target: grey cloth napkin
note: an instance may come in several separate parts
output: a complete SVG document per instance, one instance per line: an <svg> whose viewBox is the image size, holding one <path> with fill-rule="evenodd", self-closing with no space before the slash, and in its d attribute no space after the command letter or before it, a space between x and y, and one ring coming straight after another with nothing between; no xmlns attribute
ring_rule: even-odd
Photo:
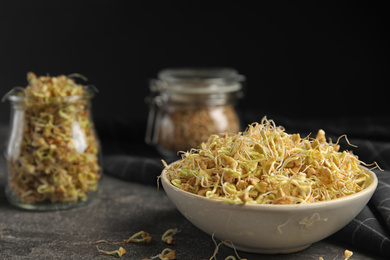
<svg viewBox="0 0 390 260"><path fill-rule="evenodd" d="M378 254L386 257L390 257L390 171L380 172L376 171L379 180L377 189L368 204L364 208L352 221L339 231L333 235L331 238L344 243L352 245L370 252Z"/></svg>
<svg viewBox="0 0 390 260"><path fill-rule="evenodd" d="M125 155L112 155L105 157L104 162L103 161L104 172L112 176L122 179L126 181L135 182L148 185L156 185L157 181L157 178L161 173L164 167L160 159ZM174 160L168 160L167 163L169 163Z"/></svg>

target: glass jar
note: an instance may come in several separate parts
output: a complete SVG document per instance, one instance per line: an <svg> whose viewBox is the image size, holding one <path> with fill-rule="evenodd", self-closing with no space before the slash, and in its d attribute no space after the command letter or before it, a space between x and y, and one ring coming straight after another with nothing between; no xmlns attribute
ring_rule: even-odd
<svg viewBox="0 0 390 260"><path fill-rule="evenodd" d="M240 129L240 121L235 107L237 100L243 96L243 86L244 76L238 74L236 70L229 68L173 68L160 71L157 79L151 81L150 86L151 93L147 100L149 104L149 115L146 133L146 143L156 145L158 151L165 156L174 156L180 151L188 151L192 148L197 148L202 142L207 141L208 137L213 134L228 133L237 133Z"/></svg>
<svg viewBox="0 0 390 260"><path fill-rule="evenodd" d="M6 153L8 177L6 189L6 195L10 203L21 208L40 211L64 209L84 205L97 195L99 184L102 172L100 143L95 131L91 116L91 100L94 91L85 87L82 95L73 95L62 97L28 97L14 93L9 95L8 99L11 103L11 111L10 130Z"/></svg>

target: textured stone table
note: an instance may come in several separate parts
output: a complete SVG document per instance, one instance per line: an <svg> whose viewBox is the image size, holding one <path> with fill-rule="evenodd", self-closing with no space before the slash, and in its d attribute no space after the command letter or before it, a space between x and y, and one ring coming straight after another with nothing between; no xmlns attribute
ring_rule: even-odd
<svg viewBox="0 0 390 260"><path fill-rule="evenodd" d="M33 212L18 209L8 204L4 194L5 175L4 171L5 165L4 158L0 159L0 259L115 259L115 257L101 254L95 245L91 244L92 241L103 239L110 241L121 241L128 238L134 233L143 230L151 234L153 241L149 244L127 244L123 246L127 252L122 259L141 259L159 254L164 248L169 247L176 250L177 259L209 259L213 254L215 247L212 237L202 232L185 219L176 209L165 194L164 189L157 190L156 186L149 186L127 182L105 175L102 180L102 189L98 199L83 207L68 210L51 212ZM238 252L241 258L254 259L317 259L321 256L326 260L343 259L343 253L345 249L353 250L354 254L351 260L368 259L381 259L380 257L367 255L357 249L338 244L328 239L316 243L307 249L297 253L282 255L261 255ZM164 244L160 239L162 234L169 228L177 228L180 232L174 236L176 244L171 246ZM234 255L234 251L226 246L221 246L216 259L224 259L229 255ZM98 244L98 248L106 250L118 250L119 245ZM3 129L0 134L4 134Z"/></svg>
<svg viewBox="0 0 390 260"><path fill-rule="evenodd" d="M175 235L176 244L169 247L177 251L177 259L209 259L213 254L215 246L211 237L199 230L190 223L178 212L165 194L163 190L158 191L155 187L123 182L106 175L102 181L102 191L98 199L86 206L69 210L53 212L31 212L17 209L7 203L3 189L4 178L2 178L0 201L0 259L110 259L114 257L102 255L90 241L102 239L110 241L121 241L141 230L149 232L153 238L151 244L129 244L123 245L127 252L122 259L140 259L156 255L168 246L160 241L161 236L168 228L176 228L181 231ZM310 248L297 253L286 255L258 255L239 252L240 257L250 259L317 259L321 256L325 259L342 259L343 252L346 248L326 240L313 244ZM234 250L222 245L216 259L223 259L230 254L234 254ZM355 250L353 259L379 259L376 257L370 257ZM116 250L120 246L113 245L99 244L99 249Z"/></svg>

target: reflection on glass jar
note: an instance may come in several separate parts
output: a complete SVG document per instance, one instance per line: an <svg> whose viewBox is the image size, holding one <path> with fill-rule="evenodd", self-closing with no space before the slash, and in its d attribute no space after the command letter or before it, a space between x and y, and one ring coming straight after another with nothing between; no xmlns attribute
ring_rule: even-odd
<svg viewBox="0 0 390 260"><path fill-rule="evenodd" d="M7 96L11 104L11 118L10 131L6 155L8 163L8 181L6 191L7 197L11 204L25 209L40 210L50 210L63 209L83 205L96 195L102 173L100 144L91 118L90 98L94 95L91 89L77 84L70 78L63 76L57 78L45 77L37 77L33 74L29 74L29 86L24 89L16 89Z"/></svg>
<svg viewBox="0 0 390 260"><path fill-rule="evenodd" d="M177 154L178 151L187 151L193 148L197 148L201 142L206 141L210 135L222 133L237 133L240 129L240 121L235 109L235 105L238 98L242 97L242 86L243 76L238 74L235 70L227 68L206 68L202 69L188 68L183 68L179 69L167 69L160 72L157 80L153 80L150 87L151 91L149 98L150 109L146 137L147 143L155 145L162 155L168 156Z"/></svg>

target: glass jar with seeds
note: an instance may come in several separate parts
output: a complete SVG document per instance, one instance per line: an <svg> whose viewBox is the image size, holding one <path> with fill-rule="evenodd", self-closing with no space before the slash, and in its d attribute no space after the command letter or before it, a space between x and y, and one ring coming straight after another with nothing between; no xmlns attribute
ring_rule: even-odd
<svg viewBox="0 0 390 260"><path fill-rule="evenodd" d="M211 134L228 133L237 133L240 129L240 122L238 114L235 107L237 100L243 96L243 86L244 76L240 75L236 70L229 68L170 68L159 71L158 78L151 81L150 86L151 93L147 99L150 107L146 136L146 142L150 144L155 145L160 153L165 156L171 156L175 155L180 151L187 151L193 147L197 147L201 142L206 141Z"/></svg>

